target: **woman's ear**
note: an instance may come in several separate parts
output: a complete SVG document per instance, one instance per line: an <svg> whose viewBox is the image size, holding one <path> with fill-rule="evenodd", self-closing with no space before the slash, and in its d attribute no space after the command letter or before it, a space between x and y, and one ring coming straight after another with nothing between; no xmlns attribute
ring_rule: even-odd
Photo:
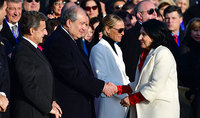
<svg viewBox="0 0 200 118"><path fill-rule="evenodd" d="M105 30L108 35L110 32L110 27L106 26L105 25Z"/></svg>

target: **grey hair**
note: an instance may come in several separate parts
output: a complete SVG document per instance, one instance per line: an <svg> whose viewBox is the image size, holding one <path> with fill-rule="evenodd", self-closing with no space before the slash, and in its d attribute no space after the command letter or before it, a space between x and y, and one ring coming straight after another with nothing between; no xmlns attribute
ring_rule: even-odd
<svg viewBox="0 0 200 118"><path fill-rule="evenodd" d="M23 0L6 0L8 4L8 2L10 2L19 3L19 2L23 3Z"/></svg>
<svg viewBox="0 0 200 118"><path fill-rule="evenodd" d="M64 10L63 11L61 14L61 20L60 18L61 25L65 25L66 21L69 19L73 22L77 20L77 13L78 9L82 9L86 15L87 15L85 11L80 7L78 6L72 6Z"/></svg>

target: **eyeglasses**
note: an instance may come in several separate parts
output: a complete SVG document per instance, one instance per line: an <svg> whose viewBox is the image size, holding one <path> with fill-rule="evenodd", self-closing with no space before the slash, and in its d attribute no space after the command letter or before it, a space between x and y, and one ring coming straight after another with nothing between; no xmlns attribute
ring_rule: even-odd
<svg viewBox="0 0 200 118"><path fill-rule="evenodd" d="M113 8L120 10L118 9L120 9L124 6L122 5L118 5Z"/></svg>
<svg viewBox="0 0 200 118"><path fill-rule="evenodd" d="M31 2L33 2L33 0L25 0L30 3ZM39 2L41 0L35 0L35 2Z"/></svg>
<svg viewBox="0 0 200 118"><path fill-rule="evenodd" d="M80 5L80 3L81 2L78 1L74 2L76 5Z"/></svg>
<svg viewBox="0 0 200 118"><path fill-rule="evenodd" d="M64 6L65 2L60 2L58 1L53 3L55 4L53 5L58 6Z"/></svg>
<svg viewBox="0 0 200 118"><path fill-rule="evenodd" d="M121 33L124 32L125 29L123 28L117 29L113 27L111 27L119 32L117 33Z"/></svg>
<svg viewBox="0 0 200 118"><path fill-rule="evenodd" d="M157 12L157 9L154 9L152 8L146 11L142 11L142 12L146 12L150 15L154 13L154 11Z"/></svg>
<svg viewBox="0 0 200 118"><path fill-rule="evenodd" d="M97 8L97 6L94 6L90 7L85 7L86 12L87 11L90 11L92 8L92 10L96 10Z"/></svg>

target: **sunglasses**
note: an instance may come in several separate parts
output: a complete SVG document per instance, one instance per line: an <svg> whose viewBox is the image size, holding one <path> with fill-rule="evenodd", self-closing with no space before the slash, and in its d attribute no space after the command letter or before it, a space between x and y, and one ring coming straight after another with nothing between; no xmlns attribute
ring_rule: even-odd
<svg viewBox="0 0 200 118"><path fill-rule="evenodd" d="M125 29L123 28L117 29L113 27L111 27L119 32L117 33L121 33L124 32Z"/></svg>
<svg viewBox="0 0 200 118"><path fill-rule="evenodd" d="M151 15L155 12L157 12L157 9L154 9L152 8L146 11L142 11L142 12L146 12L150 15Z"/></svg>
<svg viewBox="0 0 200 118"><path fill-rule="evenodd" d="M86 12L87 11L90 11L92 8L92 10L96 10L97 8L97 6L94 6L90 7L85 7Z"/></svg>
<svg viewBox="0 0 200 118"><path fill-rule="evenodd" d="M58 1L53 3L57 6L64 6L65 2L60 2Z"/></svg>
<svg viewBox="0 0 200 118"><path fill-rule="evenodd" d="M119 5L115 6L115 9L119 9L118 10L122 8L124 6L122 5Z"/></svg>
<svg viewBox="0 0 200 118"><path fill-rule="evenodd" d="M76 5L80 5L80 3L81 2L78 1L74 2Z"/></svg>
<svg viewBox="0 0 200 118"><path fill-rule="evenodd" d="M25 0L30 3L31 2L33 2L33 0ZM35 2L39 2L41 0L35 0Z"/></svg>

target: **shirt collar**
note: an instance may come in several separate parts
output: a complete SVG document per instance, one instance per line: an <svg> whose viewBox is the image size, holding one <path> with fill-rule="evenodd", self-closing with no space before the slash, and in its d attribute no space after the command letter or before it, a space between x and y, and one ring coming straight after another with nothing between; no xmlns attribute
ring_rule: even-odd
<svg viewBox="0 0 200 118"><path fill-rule="evenodd" d="M23 38L29 42L36 48L38 47L37 44L34 43L34 42L27 38L23 36L21 37Z"/></svg>
<svg viewBox="0 0 200 118"><path fill-rule="evenodd" d="M61 27L71 38L75 41L68 31L61 25Z"/></svg>
<svg viewBox="0 0 200 118"><path fill-rule="evenodd" d="M178 30L177 34L175 34L171 33L172 36L177 35L179 38L180 32Z"/></svg>
<svg viewBox="0 0 200 118"><path fill-rule="evenodd" d="M18 21L16 24L9 23L6 19L8 26L9 24L9 26L12 31L12 26L13 26L17 25L18 28Z"/></svg>

